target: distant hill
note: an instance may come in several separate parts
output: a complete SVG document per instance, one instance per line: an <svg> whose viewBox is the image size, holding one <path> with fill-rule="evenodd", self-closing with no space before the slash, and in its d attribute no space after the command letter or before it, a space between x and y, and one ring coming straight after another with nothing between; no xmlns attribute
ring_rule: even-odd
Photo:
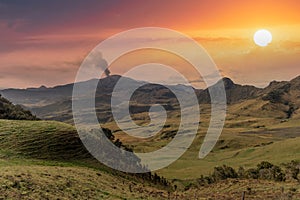
<svg viewBox="0 0 300 200"><path fill-rule="evenodd" d="M73 84L68 84L66 85L58 86L51 88L46 88L44 85L39 88L15 89L5 89L1 91L0 92L4 97L10 100L14 103L17 104L21 104L25 106L30 108L35 107L47 105L55 102L58 100L71 97L72 93Z"/></svg>
<svg viewBox="0 0 300 200"><path fill-rule="evenodd" d="M256 98L246 100L238 104L233 105L231 111L233 113L246 116L265 117L270 117L284 120L292 118L295 119L300 119L300 75L290 81L283 81L279 82L277 81L273 81L265 88L257 92Z"/></svg>
<svg viewBox="0 0 300 200"><path fill-rule="evenodd" d="M68 84L66 85L58 86L51 88L39 87L41 88L19 89L8 89L0 91L5 97L25 106L35 114L43 119L63 121L65 122L72 123L71 98L73 86L75 84ZM131 113L147 112L151 104L163 104L167 110L172 110L178 108L178 102L173 93L166 87L159 85L134 80L129 78L123 77L124 83L121 87L120 91L115 93L122 103L123 95L128 92L128 88L138 86L142 83L146 84L139 88L134 94L131 100L136 103L131 106ZM111 95L114 89L115 85L122 76L115 75L103 79L97 80L95 79L78 83L76 84L81 84L81 86L86 87L86 91L89 91L91 86L95 84L95 81L99 81L96 94L96 103L97 107L102 109L97 109L100 119L105 122L111 120L112 116L110 112ZM173 85L169 88L182 92L187 95L190 95L191 87L182 85Z"/></svg>
<svg viewBox="0 0 300 200"><path fill-rule="evenodd" d="M226 90L227 103L231 109L229 111L241 115L252 116L270 116L283 119L299 117L300 97L300 76L290 81L284 81L280 82L274 81L269 84L266 88L258 88L254 86L236 84L229 78L224 78L215 84L217 85L223 82ZM39 88L19 89L8 89L0 91L8 99L17 104L21 104L25 106L40 118L62 121L72 123L71 99L73 86L75 84L68 84L51 88L47 88L43 86ZM135 91L131 99L131 105L130 110L132 114L147 112L150 106L154 104L160 104L164 106L167 111L179 110L179 104L173 92L168 88L171 88L188 96L193 92L196 93L200 104L210 104L210 97L208 88L203 90L193 88L189 86L179 85L162 86L157 84L142 82L146 84ZM112 116L110 110L110 99L115 86L121 76L117 75L113 75L99 80L95 79L78 83L85 87L87 92L96 81L98 84L96 95L96 105L99 118L103 122L112 121ZM137 81L129 78L123 77L125 83L121 86L121 90L117 91L116 94L121 104L124 94L128 93L128 88L134 86L140 85L142 81Z"/></svg>
<svg viewBox="0 0 300 200"><path fill-rule="evenodd" d="M236 84L229 78L226 77L215 84L218 85L222 82L223 82L226 92L227 104L232 104L237 103L243 100L252 99L257 97L262 90L262 89L254 87L255 86L243 85ZM210 99L209 90L208 88L198 93L198 98L200 103L206 103L204 104L210 103ZM214 87L216 86L212 86L210 87Z"/></svg>
<svg viewBox="0 0 300 200"><path fill-rule="evenodd" d="M22 106L13 104L5 98L0 95L0 119L7 119L26 120L35 120L37 119L36 116L32 115L33 114L29 111L22 108Z"/></svg>

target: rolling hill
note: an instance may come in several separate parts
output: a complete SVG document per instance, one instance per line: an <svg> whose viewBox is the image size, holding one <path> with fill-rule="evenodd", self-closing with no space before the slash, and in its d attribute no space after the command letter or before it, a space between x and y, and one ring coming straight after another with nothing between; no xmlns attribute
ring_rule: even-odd
<svg viewBox="0 0 300 200"><path fill-rule="evenodd" d="M168 191L172 191L172 187L161 177L150 173L146 174L128 174L119 172L104 165L91 156L82 143L77 132L73 126L61 122L37 120L31 113L1 97L0 134L0 199L96 199L111 198L115 199L134 198L161 199L167 198ZM156 180L158 176L160 181ZM110 132L107 128L105 131Z"/></svg>
<svg viewBox="0 0 300 200"><path fill-rule="evenodd" d="M122 199L126 198L133 199L147 198L148 199L162 199L167 198L168 192L168 188L149 180L142 178L138 175L125 174L106 167L91 157L82 144L77 133L72 126L63 123L51 121L4 120L0 120L0 198L3 199L100 199Z"/></svg>
<svg viewBox="0 0 300 200"><path fill-rule="evenodd" d="M192 184L203 174L208 174L216 165L229 164L236 168L241 165L248 167L255 165L263 159L267 159L278 164L296 158L299 153L299 138L292 138L254 147L245 147L241 149L224 149L220 148L224 143L220 142L216 149L205 160L198 160L193 157L193 152L197 154L197 148L196 144L179 160L170 166L156 173L167 175L172 182L178 186L177 191L157 185L153 182L142 179L137 176L118 172L109 168L94 160L83 147L73 126L59 122L49 121L5 120L0 120L0 197L4 199L36 199L40 198L47 199L161 199L233 199L240 198L243 192L247 192L246 198L264 199L285 198L289 196L299 197L299 184L292 182L278 182L263 180L241 179L231 179L222 181L209 185L199 187ZM226 133L221 141L230 142L230 135ZM247 136L238 136L237 142L244 141ZM247 142L255 140L258 135L252 135ZM283 147L283 150L277 147Z"/></svg>

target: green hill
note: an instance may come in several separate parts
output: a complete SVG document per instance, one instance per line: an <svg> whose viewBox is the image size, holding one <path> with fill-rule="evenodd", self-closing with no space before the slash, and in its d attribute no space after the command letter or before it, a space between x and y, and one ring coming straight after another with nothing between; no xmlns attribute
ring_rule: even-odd
<svg viewBox="0 0 300 200"><path fill-rule="evenodd" d="M8 120L7 120L0 120L0 199L102 199L138 199L142 198L153 199L166 199L168 188L157 182L147 179L140 175L128 174L116 171L103 165L92 157L83 146L79 137L73 126L59 122L49 121Z"/></svg>
<svg viewBox="0 0 300 200"><path fill-rule="evenodd" d="M75 160L79 158L87 158L89 154L82 144L80 139L75 129L70 125L58 122L50 121L33 121L23 120L19 121L11 120L0 120L0 147L1 151L5 151L12 155L24 156L28 156L31 158L47 159L56 160Z"/></svg>

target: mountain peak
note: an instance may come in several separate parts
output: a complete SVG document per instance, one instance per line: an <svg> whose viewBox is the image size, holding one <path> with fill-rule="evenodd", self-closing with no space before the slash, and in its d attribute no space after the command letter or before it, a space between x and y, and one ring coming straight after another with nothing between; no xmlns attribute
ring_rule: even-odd
<svg viewBox="0 0 300 200"><path fill-rule="evenodd" d="M270 82L268 86L268 87L271 86L275 86L281 83L282 82L274 80Z"/></svg>
<svg viewBox="0 0 300 200"><path fill-rule="evenodd" d="M44 85L42 85L38 88L41 89L46 89L48 88Z"/></svg>
<svg viewBox="0 0 300 200"><path fill-rule="evenodd" d="M230 78L226 77L222 78L222 79L225 89L229 89L234 87L235 85L235 84Z"/></svg>

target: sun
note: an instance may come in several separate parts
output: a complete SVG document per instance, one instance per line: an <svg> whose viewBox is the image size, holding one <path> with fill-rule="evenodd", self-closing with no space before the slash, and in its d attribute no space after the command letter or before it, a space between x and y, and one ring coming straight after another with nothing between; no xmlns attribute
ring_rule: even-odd
<svg viewBox="0 0 300 200"><path fill-rule="evenodd" d="M255 44L259 46L264 47L268 45L270 42L271 44L272 39L272 35L270 31L263 29L256 31L253 37Z"/></svg>

